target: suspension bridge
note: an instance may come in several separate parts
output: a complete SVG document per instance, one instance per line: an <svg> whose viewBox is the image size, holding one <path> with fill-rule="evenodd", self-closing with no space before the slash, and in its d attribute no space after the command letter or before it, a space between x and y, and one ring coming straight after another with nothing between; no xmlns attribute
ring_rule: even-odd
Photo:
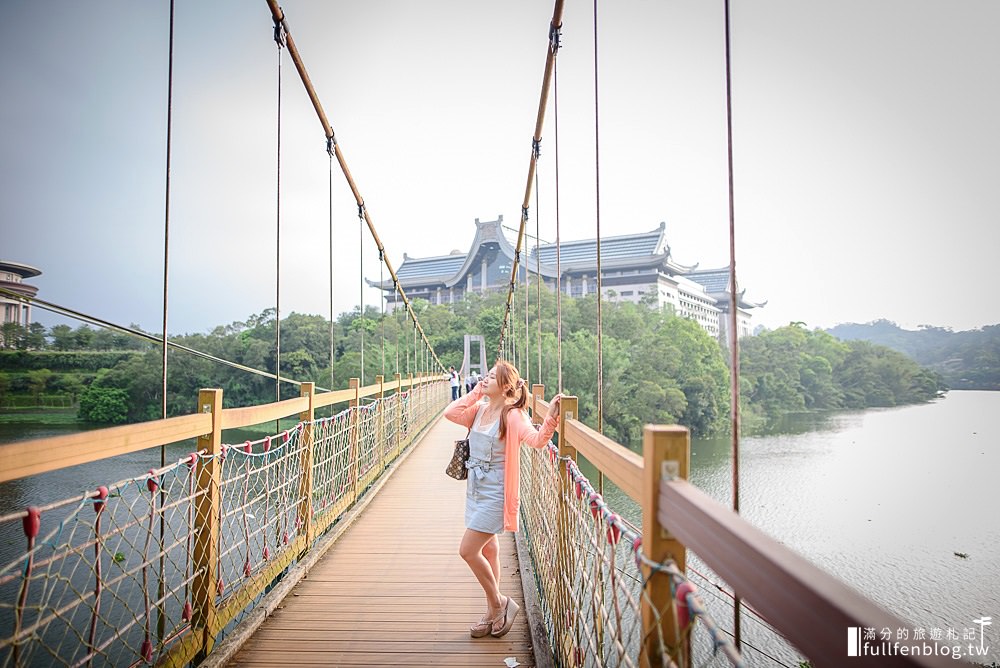
<svg viewBox="0 0 1000 668"><path fill-rule="evenodd" d="M688 483L689 433L677 425L646 425L641 455L601 435L602 365L598 363L597 429L579 421L577 396L563 397L556 441L539 450L521 449L521 529L501 541L503 586L527 611L505 638L470 639L467 626L482 610L481 596L457 553L462 487L444 477L443 469L460 429L440 419L450 393L443 368L396 274L277 3L268 0L278 51L291 59L322 126L326 152L342 171L412 329L412 345L391 375L351 379L341 390L247 368L275 380L274 403L225 408L226 388L201 390L187 415L166 416L167 274L165 269L163 333L149 337L163 347L163 417L155 421L0 446L0 483L159 448L161 465L42 505L0 509L0 529L11 544L24 546L0 567L0 660L5 666L278 665L535 665L586 666L793 665L740 637L740 619L754 619L815 666L841 666L850 648L850 630L906 628L906 623L787 549ZM521 361L530 378L529 291L525 289L523 330L513 295L531 267L520 268L550 88L556 88L563 1L555 0L516 249L496 356ZM892 656L857 656L850 660L869 665L945 665L939 654L913 651ZM713 617L705 602L717 578L734 601L732 620ZM636 523L605 499L603 479L619 487L643 512ZM734 451L738 446L738 329L732 323ZM534 422L541 422L553 390L535 382L528 408ZM116 324L32 297L31 304L100 325L130 331ZM228 430L275 423L270 435L254 440L227 442ZM716 574L697 574L686 562L691 550ZM281 369L280 302L275 320L276 369ZM297 385L299 397L281 400L282 383ZM579 467L585 459L601 476L595 484ZM731 247L731 294L736 294L735 249ZM277 194L280 204L280 111ZM598 268L601 246L598 196ZM598 298L598 360L601 310Z"/></svg>

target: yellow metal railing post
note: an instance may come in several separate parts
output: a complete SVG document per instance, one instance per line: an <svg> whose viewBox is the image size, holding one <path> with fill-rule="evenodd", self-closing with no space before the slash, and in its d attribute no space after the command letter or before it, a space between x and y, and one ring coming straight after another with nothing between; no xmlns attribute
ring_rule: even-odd
<svg viewBox="0 0 1000 668"><path fill-rule="evenodd" d="M360 378L350 378L348 388L354 390L354 396L350 401L349 405L351 410L351 442L350 467L353 482L352 487L352 504L357 500L359 491L359 474L360 462L359 447L360 411L360 398L359 396Z"/></svg>
<svg viewBox="0 0 1000 668"><path fill-rule="evenodd" d="M563 656L567 659L573 659L574 637L574 613L568 593L573 590L573 579L575 575L573 553L573 538L570 534L572 524L571 519L572 510L569 505L569 498L574 492L574 484L563 462L564 456L576 461L578 452L567 442L565 425L567 420L574 420L578 418L578 398L571 396L564 396L561 400L560 413L558 424L558 449L560 458L557 462L560 486L557 526L558 543L557 562L556 610L559 615L557 629L561 631L557 637Z"/></svg>
<svg viewBox="0 0 1000 668"><path fill-rule="evenodd" d="M198 396L198 412L212 414L212 431L198 437L198 451L205 450L205 456L199 459L194 524L194 545L192 558L192 571L194 575L192 586L192 627L199 638L202 656L209 653L214 645L217 609L215 603L219 554L219 510L221 498L221 438L223 389L201 389Z"/></svg>
<svg viewBox="0 0 1000 668"><path fill-rule="evenodd" d="M396 424L394 431L395 433L395 457L400 454L402 447L401 443L402 417L402 378L400 372L395 372L394 377L396 385L396 397L397 409L395 418Z"/></svg>
<svg viewBox="0 0 1000 668"><path fill-rule="evenodd" d="M378 425L378 445L381 455L379 459L382 471L388 465L388 446L385 436L384 413L384 375L376 375L376 383L379 385L377 411Z"/></svg>
<svg viewBox="0 0 1000 668"><path fill-rule="evenodd" d="M308 397L309 404L307 410L299 414L299 419L303 424L303 431L301 437L302 450L300 459L302 468L299 490L299 502L297 514L302 533L305 538L305 550L309 549L314 537L313 518L313 472L314 450L314 408L315 382L303 382L300 387L300 396Z"/></svg>
<svg viewBox="0 0 1000 668"><path fill-rule="evenodd" d="M681 426L645 425L643 436L643 472L642 511L643 525L642 550L649 559L659 564L671 558L682 573L686 571L686 547L664 529L656 518L660 492L660 481L665 478L686 480L689 474L690 438L688 430ZM659 632L654 627L659 624L668 650L674 653L679 666L690 666L690 636L678 627L675 605L672 600L670 576L663 573L651 573L649 567L643 565L643 575L647 579L648 598L643 597L641 604L644 643L641 666L661 666ZM661 614L657 620L657 610Z"/></svg>

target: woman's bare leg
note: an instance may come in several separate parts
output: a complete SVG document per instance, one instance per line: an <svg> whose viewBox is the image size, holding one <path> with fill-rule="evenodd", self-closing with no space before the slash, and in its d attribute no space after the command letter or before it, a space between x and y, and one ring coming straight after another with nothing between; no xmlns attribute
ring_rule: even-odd
<svg viewBox="0 0 1000 668"><path fill-rule="evenodd" d="M494 570L494 565L484 554L484 548L490 543L496 540L496 535L467 529L460 544L459 554L467 563L482 587L486 596L489 616L496 616L502 608L504 600L499 591L498 572Z"/></svg>
<svg viewBox="0 0 1000 668"><path fill-rule="evenodd" d="M482 550L484 556L490 563L499 590L500 578L499 541L497 536L493 535L491 540L487 541Z"/></svg>

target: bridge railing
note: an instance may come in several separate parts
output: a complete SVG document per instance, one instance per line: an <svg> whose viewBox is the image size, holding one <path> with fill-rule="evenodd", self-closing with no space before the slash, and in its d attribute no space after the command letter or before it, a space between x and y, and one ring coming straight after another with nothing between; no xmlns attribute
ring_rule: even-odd
<svg viewBox="0 0 1000 668"><path fill-rule="evenodd" d="M315 539L339 519L445 405L450 391L439 375L402 378L397 373L394 380L361 387L355 378L345 390L315 394L311 383L303 384L301 397L260 406L222 409L222 390L201 390L195 414L67 436L0 445L0 483L195 438L197 445L170 465L42 506L0 516L0 666L185 664L210 652L219 635L248 612L285 571L312 548ZM294 415L298 424L276 434L236 444L224 443L223 430L258 424ZM316 409L347 402L348 407L328 417L316 418Z"/></svg>
<svg viewBox="0 0 1000 668"><path fill-rule="evenodd" d="M745 665L741 655L708 613L698 590L686 577L687 550L692 550L764 619L815 666L842 664L848 655L847 629L906 629L909 625L767 535L687 482L690 453L690 434L683 426L645 426L642 455L631 451L579 422L576 397L564 397L558 428L558 447L521 450L522 519L549 642L558 666L692 666L692 632L699 628L699 643L708 653L723 652L733 665ZM580 454L642 509L641 530L613 510L576 464ZM935 650L933 641L894 656L869 657L869 666L945 666L948 652ZM542 385L532 387L531 412L536 424L549 411Z"/></svg>

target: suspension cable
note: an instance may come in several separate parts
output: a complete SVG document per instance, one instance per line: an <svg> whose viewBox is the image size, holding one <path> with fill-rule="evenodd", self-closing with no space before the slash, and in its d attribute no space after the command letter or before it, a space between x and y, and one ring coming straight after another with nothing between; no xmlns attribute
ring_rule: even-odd
<svg viewBox="0 0 1000 668"><path fill-rule="evenodd" d="M380 249L379 253L380 267L380 301L381 313L380 317L381 333L381 369L384 381L385 373L385 301L384 297L381 293L381 286L384 281L384 254Z"/></svg>
<svg viewBox="0 0 1000 668"><path fill-rule="evenodd" d="M330 342L330 386L335 388L335 322L334 299L334 241L333 218L333 156L332 143L328 141L327 150L329 158L328 179L328 194L329 238L329 282Z"/></svg>
<svg viewBox="0 0 1000 668"><path fill-rule="evenodd" d="M558 84L558 64L556 63L554 70L554 124L555 156L554 160L555 182L556 270L556 286L557 370L557 391L561 393L563 388L562 369L562 328L561 307L563 284L563 278L561 270L560 204L560 181L559 177L560 171L559 129Z"/></svg>
<svg viewBox="0 0 1000 668"><path fill-rule="evenodd" d="M364 302L364 277L363 273L364 255L364 225L363 214L364 204L358 204L359 230L359 303L360 325L359 329L360 339L360 368L359 377L361 386L364 386L365 368L364 356L365 350L365 325Z"/></svg>
<svg viewBox="0 0 1000 668"><path fill-rule="evenodd" d="M276 346L275 377L275 402L280 401L280 360L281 356L280 333L280 277L281 207L281 112L282 48L284 44L284 39L280 22L274 21L274 38L277 48L277 119L276 142L276 222L275 233L276 237L275 250L275 342ZM275 430L280 432L280 424L276 420Z"/></svg>
<svg viewBox="0 0 1000 668"><path fill-rule="evenodd" d="M538 374L536 383L543 384L542 367L542 356L541 333L542 316L541 301L541 285L542 279L540 269L540 243L539 239L540 213L538 180L539 180L538 174L536 170L535 177L536 189L535 193L536 197L536 266L536 298L537 314L536 318L537 332L536 340L537 358L537 365Z"/></svg>
<svg viewBox="0 0 1000 668"><path fill-rule="evenodd" d="M503 321L499 331L500 341L498 347L498 356L502 350L502 345L510 318L514 287L513 279L517 273L521 249L524 243L526 219L537 162L535 147L541 140L541 133L544 122L547 98L559 44L559 36L564 0L555 0L549 27L549 38L547 53L532 145L532 150L521 209L522 213L519 227L515 252L515 259L511 269L511 280L509 287Z"/></svg>
<svg viewBox="0 0 1000 668"><path fill-rule="evenodd" d="M175 3L171 0L170 5L169 30L167 110L165 186L164 237L162 331L162 340L167 341L168 317L169 255L170 190L171 153L172 139L172 94L173 72L174 27ZM164 343L162 347L161 417L165 419L167 415L167 368L168 362L167 347ZM161 446L161 467L166 465L166 458L165 446Z"/></svg>
<svg viewBox="0 0 1000 668"><path fill-rule="evenodd" d="M735 244L734 172L733 161L732 108L730 20L729 0L724 0L725 18L725 39L727 134L728 174L730 263L729 269L730 313L729 339L731 360L731 412L733 507L734 512L739 513L739 451L740 429L739 394L739 357L737 324L739 296L737 290ZM741 632L740 597L736 596L734 608L734 637L737 650L741 648Z"/></svg>
<svg viewBox="0 0 1000 668"><path fill-rule="evenodd" d="M282 26L285 45L322 126L327 140L328 146L332 144L334 155L361 211L364 219L379 251L384 252L385 248L378 234L355 181L348 166L321 104L303 63L291 33L285 14L278 4L277 0L266 0L274 21ZM409 312L425 344L430 348L429 343L410 302L391 262L386 256L385 262L400 298ZM438 366L443 370L446 368L432 349L430 352ZM560 5L563 0L556 0Z"/></svg>
<svg viewBox="0 0 1000 668"><path fill-rule="evenodd" d="M42 310L107 329L116 331L158 345L163 345L163 339L158 336L118 324L53 303L33 297L28 297L0 287L0 295L29 304ZM195 356L236 369L271 379L276 379L276 375L271 373L228 360L167 340L166 344L169 348L186 352ZM281 381L298 386L303 383L283 376ZM331 391L327 388L316 387L320 391Z"/></svg>
<svg viewBox="0 0 1000 668"><path fill-rule="evenodd" d="M598 54L598 0L593 1L594 60L594 124L595 146L595 210L596 218L597 306L597 431L603 434L603 388L604 380L602 326L602 272L600 200L599 117ZM599 487L603 492L603 472L599 477Z"/></svg>
<svg viewBox="0 0 1000 668"><path fill-rule="evenodd" d="M172 131L172 96L175 1L171 0L169 11L168 74L165 176L163 267L162 346L161 383L161 418L167 419L168 349L166 343L168 336L168 298L169 276L170 186ZM165 554L160 554L157 583L157 601L163 601L165 592ZM158 640L162 642L165 632L165 618L163 604L157 604L157 628ZM166 517L161 513L159 520L159 541L164 544ZM160 468L166 467L166 444L160 445ZM161 508L165 500L165 490L160 489ZM185 600L188 594L188 584L185 583Z"/></svg>

